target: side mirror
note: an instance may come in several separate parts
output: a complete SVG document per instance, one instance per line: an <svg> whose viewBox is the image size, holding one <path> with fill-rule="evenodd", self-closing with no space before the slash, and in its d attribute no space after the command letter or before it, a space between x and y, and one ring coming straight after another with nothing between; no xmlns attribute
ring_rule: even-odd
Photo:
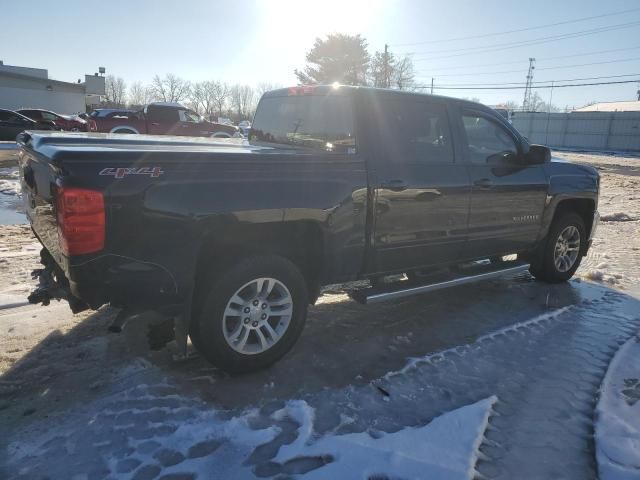
<svg viewBox="0 0 640 480"><path fill-rule="evenodd" d="M548 147L541 145L530 145L529 151L526 155L527 163L532 164L542 164L550 161L551 157L551 151Z"/></svg>
<svg viewBox="0 0 640 480"><path fill-rule="evenodd" d="M499 153L491 155L487 158L487 164L494 166L506 166L513 165L518 163L518 157L516 153L511 151L504 151Z"/></svg>

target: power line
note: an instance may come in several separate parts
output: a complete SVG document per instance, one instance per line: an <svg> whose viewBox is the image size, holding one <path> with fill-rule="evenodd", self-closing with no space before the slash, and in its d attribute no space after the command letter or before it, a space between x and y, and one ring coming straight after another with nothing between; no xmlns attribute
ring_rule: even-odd
<svg viewBox="0 0 640 480"><path fill-rule="evenodd" d="M533 85L542 84L547 84L555 82L568 82L579 81L594 80L618 78L631 77L640 77L640 73L635 73L631 74L611 75L602 76L588 77L566 79L539 81L532 82ZM458 83L444 84L447 86L497 86L507 86L511 85L516 86L525 87L525 83L519 82L506 82L504 83ZM443 88L442 84L439 88Z"/></svg>
<svg viewBox="0 0 640 480"><path fill-rule="evenodd" d="M571 68L606 64L619 63L640 60L640 57L634 57L632 58L622 59L598 62L593 62L589 63L568 65L536 68L537 71L546 70L553 70ZM447 77L456 77L467 76L486 75L512 73L522 73L522 69L518 70L500 71L475 72L456 74L446 74L442 75L430 74L423 75L428 77L433 76L438 78Z"/></svg>
<svg viewBox="0 0 640 480"><path fill-rule="evenodd" d="M582 37L586 36L630 27L639 25L640 21L636 21L626 23L586 30L552 36L542 37L535 39L517 42L511 42L480 47L476 47L461 49L444 50L421 53L427 55L442 53L451 53L447 55L442 55L429 58L432 60L440 58L449 58L481 53L517 48L562 40Z"/></svg>
<svg viewBox="0 0 640 480"><path fill-rule="evenodd" d="M635 8L627 10L594 16L585 17L554 23L519 29L500 32L491 33L469 36L438 40L399 44L391 44L391 46L398 47L440 43L471 39L485 38L493 36L505 35L509 34L546 28L580 22L601 18L609 17L639 11L640 8Z"/></svg>
<svg viewBox="0 0 640 480"><path fill-rule="evenodd" d="M624 84L635 83L640 81L640 77L639 79L607 82L583 83L556 85L534 85L529 88L535 89L558 88L589 86L601 85ZM505 90L522 89L524 86L504 86L482 87L448 87L444 86L442 87L435 85L432 89L441 90ZM416 86L417 89L432 88L429 86Z"/></svg>
<svg viewBox="0 0 640 480"><path fill-rule="evenodd" d="M595 55L623 51L636 50L640 49L640 46L635 46L633 47L629 47L605 50L598 51L564 55L551 57L535 57L539 60L552 60L577 57ZM445 66L438 70L444 70L465 69L479 67L496 66L518 64L522 64L526 62L526 60L516 60L518 61L492 63L486 64L465 65ZM427 58L419 59L412 59L413 62L420 61L428 61L431 60Z"/></svg>

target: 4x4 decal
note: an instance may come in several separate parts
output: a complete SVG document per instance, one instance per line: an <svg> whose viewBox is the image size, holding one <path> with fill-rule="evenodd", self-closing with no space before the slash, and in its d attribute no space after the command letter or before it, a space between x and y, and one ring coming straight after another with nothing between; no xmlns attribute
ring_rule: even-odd
<svg viewBox="0 0 640 480"><path fill-rule="evenodd" d="M98 175L105 176L113 176L117 179L123 178L127 175L147 175L153 178L157 178L164 173L160 167L144 167L140 168L130 167L108 167L100 171Z"/></svg>

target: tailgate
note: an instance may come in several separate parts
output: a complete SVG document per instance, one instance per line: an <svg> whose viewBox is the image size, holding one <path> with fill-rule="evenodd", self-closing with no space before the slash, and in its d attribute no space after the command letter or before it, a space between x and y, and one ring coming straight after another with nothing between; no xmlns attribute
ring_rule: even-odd
<svg viewBox="0 0 640 480"><path fill-rule="evenodd" d="M45 157L37 153L29 148L28 139L20 144L19 163L20 176L23 200L26 214L37 237L50 253L57 263L62 266L63 262L58 238L55 205L56 182L61 178L62 174L59 168L55 166Z"/></svg>

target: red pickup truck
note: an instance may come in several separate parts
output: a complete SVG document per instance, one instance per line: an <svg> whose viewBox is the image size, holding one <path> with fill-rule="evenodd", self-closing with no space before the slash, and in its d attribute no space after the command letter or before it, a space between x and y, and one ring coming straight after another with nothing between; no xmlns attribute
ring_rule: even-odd
<svg viewBox="0 0 640 480"><path fill-rule="evenodd" d="M170 135L229 138L242 136L240 130L234 126L209 122L195 112L177 103L157 102L149 104L138 112L128 111L122 111L117 114L104 116L98 115L89 117L89 131L111 133L134 134Z"/></svg>

